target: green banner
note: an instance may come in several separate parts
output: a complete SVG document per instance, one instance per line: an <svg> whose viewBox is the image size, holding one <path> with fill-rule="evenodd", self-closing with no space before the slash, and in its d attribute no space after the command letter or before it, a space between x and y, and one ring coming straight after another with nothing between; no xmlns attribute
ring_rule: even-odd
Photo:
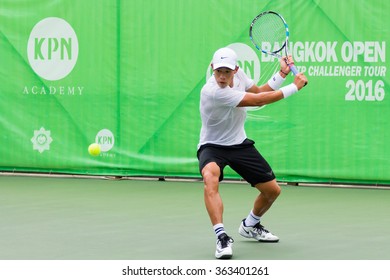
<svg viewBox="0 0 390 280"><path fill-rule="evenodd" d="M308 86L290 98L248 112L246 127L248 137L255 140L257 147L273 167L278 180L298 182L320 182L390 184L390 150L387 140L390 136L387 121L390 116L388 90L389 84L386 61L390 3L384 0L360 1L287 1L147 0L87 1L65 0L58 1L38 0L23 1L3 0L0 6L0 111L1 146L0 151L0 171L130 176L159 176L200 177L196 155L200 128L199 99L200 89L211 74L209 66L214 50L228 45L238 53L240 67L259 84L266 82L275 70L277 62L257 51L248 37L250 23L257 14L266 10L273 10L282 14L289 25L290 41L289 47L299 71L305 72L309 80ZM100 156L90 156L88 146L95 142L101 145ZM231 170L227 168L225 178L240 178Z"/></svg>

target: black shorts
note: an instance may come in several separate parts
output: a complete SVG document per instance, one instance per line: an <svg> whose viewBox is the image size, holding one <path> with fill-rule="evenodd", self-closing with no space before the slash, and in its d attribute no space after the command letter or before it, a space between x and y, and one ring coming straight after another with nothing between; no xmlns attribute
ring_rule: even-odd
<svg viewBox="0 0 390 280"><path fill-rule="evenodd" d="M244 179L253 186L259 183L263 183L275 179L275 176L270 166L254 146L254 140L246 139L243 143L236 145L228 146L224 146L212 144L205 144L200 147L197 153L197 155L199 162L199 169L201 174L203 169L209 162L216 162L221 171L219 181L223 181L223 170L227 164Z"/></svg>

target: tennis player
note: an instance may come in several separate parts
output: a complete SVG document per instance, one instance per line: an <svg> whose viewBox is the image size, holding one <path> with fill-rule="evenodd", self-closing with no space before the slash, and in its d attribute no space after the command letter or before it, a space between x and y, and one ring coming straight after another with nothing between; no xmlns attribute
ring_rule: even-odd
<svg viewBox="0 0 390 280"><path fill-rule="evenodd" d="M200 111L202 123L197 155L201 174L204 182L204 200L207 211L217 238L216 245L215 257L219 259L227 259L233 257L232 245L234 241L227 233L223 224L223 204L219 191L219 183L223 178L224 167L228 165L252 186L259 190L259 194L255 199L253 207L246 218L242 220L239 229L239 234L247 238L251 238L263 242L278 242L279 238L264 227L260 222L261 217L265 214L279 195L281 191L271 167L254 146L254 141L247 138L244 126L246 115L246 107L255 106L260 106L281 100L299 91L308 82L304 74L300 73L295 76L293 83L283 87L281 86L290 70L284 58L280 60L280 71L274 74L265 85L257 86L237 65L237 55L231 48L221 48L215 52L212 61L213 76L211 76L201 90L200 105ZM293 62L292 57L288 56L289 63Z"/></svg>

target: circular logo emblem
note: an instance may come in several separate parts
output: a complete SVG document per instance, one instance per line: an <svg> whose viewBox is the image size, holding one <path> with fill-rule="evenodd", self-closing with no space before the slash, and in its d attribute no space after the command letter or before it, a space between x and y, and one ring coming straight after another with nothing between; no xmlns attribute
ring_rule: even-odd
<svg viewBox="0 0 390 280"><path fill-rule="evenodd" d="M101 129L97 134L95 139L95 143L99 144L101 147L101 151L104 152L111 150L114 145L115 141L113 133L110 130L106 129Z"/></svg>
<svg viewBox="0 0 390 280"><path fill-rule="evenodd" d="M78 54L78 40L76 34L70 24L63 19L55 17L49 17L38 22L33 28L28 41L27 52L29 63L36 74L47 80L59 80L67 76L72 70L77 62Z"/></svg>

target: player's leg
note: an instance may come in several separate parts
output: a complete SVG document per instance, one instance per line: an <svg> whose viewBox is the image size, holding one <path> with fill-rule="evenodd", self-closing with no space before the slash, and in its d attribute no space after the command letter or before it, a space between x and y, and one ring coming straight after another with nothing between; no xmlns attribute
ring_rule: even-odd
<svg viewBox="0 0 390 280"><path fill-rule="evenodd" d="M275 179L268 182L255 184L255 186L261 193L256 197L253 208L249 214L247 218L242 221L239 229L239 233L243 236L249 238L253 238L259 241L264 242L278 242L279 238L266 229L260 222L260 218L267 212L279 195L281 191L280 187L277 183Z"/></svg>
<svg viewBox="0 0 390 280"><path fill-rule="evenodd" d="M220 169L218 165L214 162L209 162L202 170L202 174L204 185L204 202L212 224L215 225L223 222L223 203L221 197L219 193L219 183Z"/></svg>
<svg viewBox="0 0 390 280"><path fill-rule="evenodd" d="M280 194L281 193L281 189L279 185L277 183L275 179L273 180L268 182L255 184L257 185L254 186L260 191L260 193L255 200L253 210L253 212L255 215L260 217L263 216L272 205L277 198Z"/></svg>
<svg viewBox="0 0 390 280"><path fill-rule="evenodd" d="M273 235L260 224L260 219L268 210L279 195L281 191L271 167L254 146L254 141L248 140L241 145L242 149L237 149L233 151L233 156L229 160L229 165L248 182L254 187L258 189L260 193L256 198L252 209L246 219L242 221L238 232L243 236L249 238L254 238L259 241L270 242L277 242L279 238Z"/></svg>
<svg viewBox="0 0 390 280"><path fill-rule="evenodd" d="M223 224L223 211L224 209L222 199L219 193L219 180L221 172L220 167L214 162L209 162L202 170L202 175L204 183L204 197L205 205L216 235L217 237L215 257L221 259L227 259L232 257L232 247L233 239L228 236L225 231Z"/></svg>

